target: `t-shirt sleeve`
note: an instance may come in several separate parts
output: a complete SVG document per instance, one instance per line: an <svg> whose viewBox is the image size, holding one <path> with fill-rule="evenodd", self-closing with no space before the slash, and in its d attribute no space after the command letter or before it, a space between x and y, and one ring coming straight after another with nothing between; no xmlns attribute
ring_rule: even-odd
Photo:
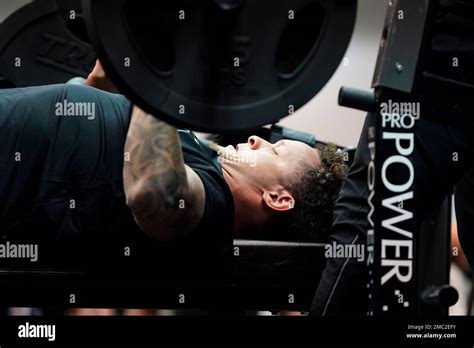
<svg viewBox="0 0 474 348"><path fill-rule="evenodd" d="M70 196L74 193L77 207L86 207L89 201L102 202L104 207L111 205L113 200L123 196L122 172L123 164L123 148L130 119L131 103L123 96L108 93L82 85L66 85L62 84L4 90L0 90L0 136L4 150L0 154L0 171L4 179L0 183L0 212L2 216L2 224L9 231L29 231L28 225L41 225L59 240L66 239L81 232L87 232L90 226L105 226L109 219L92 210L82 213L81 219L70 217L71 211L63 201L69 201ZM15 152L21 153L21 166L11 165L10 159ZM99 195L107 190L111 195ZM79 214L80 208L74 211Z"/></svg>

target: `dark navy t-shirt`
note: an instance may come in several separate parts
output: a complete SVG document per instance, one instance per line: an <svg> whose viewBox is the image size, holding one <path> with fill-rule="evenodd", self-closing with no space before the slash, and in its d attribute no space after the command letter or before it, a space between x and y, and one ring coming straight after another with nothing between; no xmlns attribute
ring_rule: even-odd
<svg viewBox="0 0 474 348"><path fill-rule="evenodd" d="M55 85L39 87L0 90L0 217L1 235L9 239L43 239L69 241L82 240L112 243L140 240L146 241L146 237L138 228L131 213L125 204L122 173L124 157L124 146L131 115L132 106L126 97L79 85ZM200 177L205 188L205 209L201 225L182 242L192 245L209 244L225 247L231 245L234 206L231 192L224 178L216 153L203 144L190 130L179 130L184 160Z"/></svg>

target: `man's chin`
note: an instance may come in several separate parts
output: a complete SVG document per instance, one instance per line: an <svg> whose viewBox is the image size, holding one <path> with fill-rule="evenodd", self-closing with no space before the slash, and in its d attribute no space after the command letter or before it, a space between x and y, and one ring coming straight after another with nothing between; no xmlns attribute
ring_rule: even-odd
<svg viewBox="0 0 474 348"><path fill-rule="evenodd" d="M219 157L228 158L229 158L236 155L238 153L237 152L233 146L223 147L215 143L212 143L208 145L208 146L217 153Z"/></svg>
<svg viewBox="0 0 474 348"><path fill-rule="evenodd" d="M241 151L237 151L233 146L223 147L217 144L212 144L208 146L218 154L220 163L224 163L231 167L235 168L240 167L244 165L251 167L255 167L257 163L257 154L254 152Z"/></svg>
<svg viewBox="0 0 474 348"><path fill-rule="evenodd" d="M224 164L231 167L237 167L242 164L237 160L239 159L236 158L231 156L231 154L227 154L223 155L219 155L218 159L219 163Z"/></svg>

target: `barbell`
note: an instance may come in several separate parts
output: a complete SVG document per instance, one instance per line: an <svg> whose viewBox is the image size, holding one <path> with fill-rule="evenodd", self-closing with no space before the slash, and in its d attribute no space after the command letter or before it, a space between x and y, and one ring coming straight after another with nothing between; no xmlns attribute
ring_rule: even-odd
<svg viewBox="0 0 474 348"><path fill-rule="evenodd" d="M57 83L57 79L52 79L51 68L83 76L85 72L66 68L72 62L83 62L80 66L90 68L90 60L96 56L92 53L85 54L82 61L74 54L66 52L59 58L49 56L49 67L38 63L44 63L39 54L36 41L49 37L53 27L70 41L90 48L89 43L95 48L107 74L122 92L142 109L175 126L206 132L221 132L251 129L275 122L291 114L311 100L325 86L336 70L344 56L352 35L357 9L357 0L219 0L182 0L145 2L133 0L83 0L79 18L84 18L88 33L82 39L62 22L56 21L61 13L69 14L72 1L77 10L77 0L36 0L33 4L38 8L56 3L54 19L49 19L50 28L29 20L24 8L12 15L18 23L23 19L32 25L13 25L14 21L8 19L0 26L0 51L3 63L0 73L16 86ZM22 55L29 66L15 67L15 59ZM16 30L30 34L15 35ZM58 72L58 78L68 80Z"/></svg>
<svg viewBox="0 0 474 348"><path fill-rule="evenodd" d="M63 83L74 77L87 77L94 65L96 58L95 49L86 42L86 33L80 0L38 0L27 4L8 17L0 26L0 75L11 84L16 87L25 87L40 85Z"/></svg>

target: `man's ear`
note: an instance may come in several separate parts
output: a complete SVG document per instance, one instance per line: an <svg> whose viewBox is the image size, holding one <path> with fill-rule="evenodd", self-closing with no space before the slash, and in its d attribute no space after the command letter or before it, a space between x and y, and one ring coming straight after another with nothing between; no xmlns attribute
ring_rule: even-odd
<svg viewBox="0 0 474 348"><path fill-rule="evenodd" d="M289 211L293 209L295 205L295 200L291 194L287 190L283 190L279 192L273 191L265 191L262 196L264 204L269 208L275 211L280 212L285 212Z"/></svg>

